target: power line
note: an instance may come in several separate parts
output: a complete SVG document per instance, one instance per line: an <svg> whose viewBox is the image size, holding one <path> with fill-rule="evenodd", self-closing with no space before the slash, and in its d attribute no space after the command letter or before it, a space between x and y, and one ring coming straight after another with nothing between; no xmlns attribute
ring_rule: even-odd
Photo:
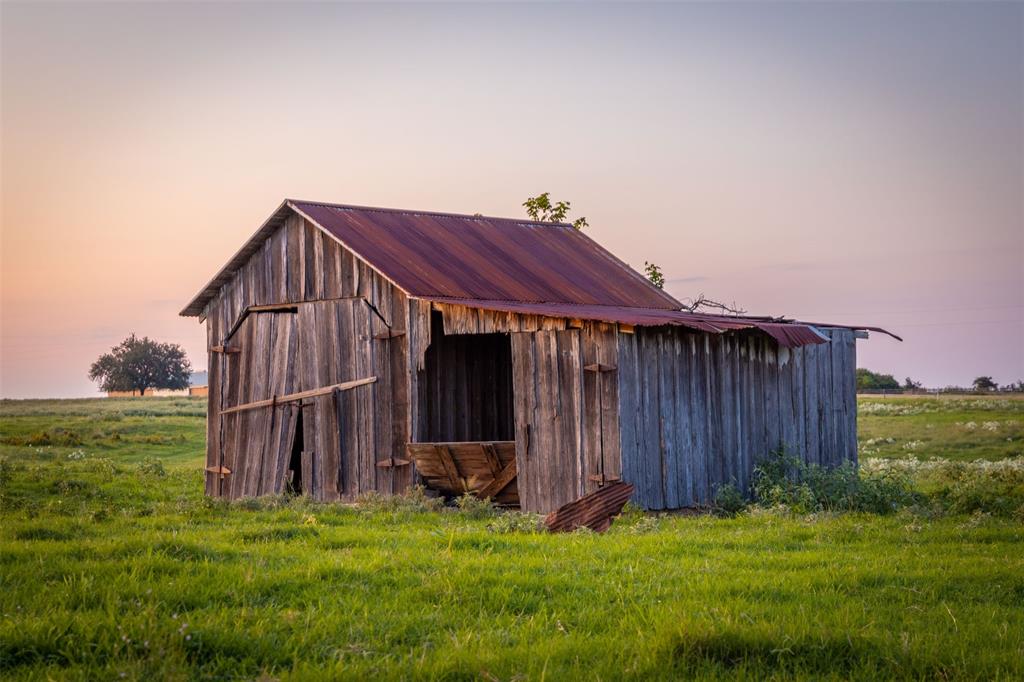
<svg viewBox="0 0 1024 682"><path fill-rule="evenodd" d="M876 311L872 312L868 311L839 313L835 312L827 313L811 313L803 315L803 317L822 316L859 315L905 314L914 313L937 312L964 312L980 310L1015 309L1024 308L1024 304L1010 304L1006 305L976 306L973 307L916 309L887 311Z"/></svg>

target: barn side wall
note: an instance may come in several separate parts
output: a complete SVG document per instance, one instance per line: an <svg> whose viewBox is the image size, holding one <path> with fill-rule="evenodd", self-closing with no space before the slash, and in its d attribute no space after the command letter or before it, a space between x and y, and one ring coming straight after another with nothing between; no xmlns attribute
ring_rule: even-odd
<svg viewBox="0 0 1024 682"><path fill-rule="evenodd" d="M417 395L416 382L430 338L430 305L408 297L344 247L296 214L292 216L264 242L204 310L207 325L209 381L207 448L207 467L223 466L225 427L232 427L219 413L253 391L225 385L230 355L211 351L216 346L238 344L227 336L249 305L297 304L296 351L319 366L298 377L290 384L313 389L312 383L342 381L369 373L380 378L367 389L357 389L344 395L348 416L343 415L342 423L358 424L366 433L346 446L354 451L341 454L336 415L332 426L326 400L305 401L305 447L321 459L328 478L339 471L337 484L318 475L311 493L318 499L349 498L371 489L383 492L402 491L412 483L412 467L382 468L368 464L391 456L404 458L404 444L409 441L421 405L409 397ZM248 485L235 481L225 486L216 473L207 473L206 494L238 496L278 491L279 484ZM268 344L250 350L267 374L284 362ZM341 336L350 336L342 311L355 301L366 309L354 322L352 345L338 343ZM236 456L257 458L246 450L260 434L248 434ZM358 471L345 472L340 460L360 463ZM329 317L337 324L331 332L316 316ZM373 421L364 424L368 413L373 413ZM311 407L317 418L307 419ZM293 362L294 371L299 372L300 363Z"/></svg>
<svg viewBox="0 0 1024 682"><path fill-rule="evenodd" d="M855 338L851 330L825 330L832 342L786 350L760 334L700 335L673 328L642 328L633 335L620 335L618 348L620 424L623 478L636 484L635 502L649 509L667 509L709 504L718 486L731 482L748 491L756 462L780 446L806 462L830 466L856 460Z"/></svg>

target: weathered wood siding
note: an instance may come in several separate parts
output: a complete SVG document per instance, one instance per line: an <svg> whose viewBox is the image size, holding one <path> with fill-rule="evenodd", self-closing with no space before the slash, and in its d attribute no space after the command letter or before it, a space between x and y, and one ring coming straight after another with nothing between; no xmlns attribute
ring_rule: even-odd
<svg viewBox="0 0 1024 682"><path fill-rule="evenodd" d="M791 349L781 348L772 340L759 334L700 335L672 328L638 328L635 335L618 336L620 426L623 478L636 485L635 502L649 509L669 509L710 503L718 486L731 482L748 491L755 463L780 446L809 463L832 466L856 459L855 344L850 330L827 330L831 343Z"/></svg>
<svg viewBox="0 0 1024 682"><path fill-rule="evenodd" d="M283 481L264 472L254 483L255 451L242 462L240 440L250 444L268 438L270 407L221 417L221 409L287 392L280 388L286 384L301 391L364 376L378 376L377 383L337 396L329 395L306 400L303 407L275 408L274 429L288 410L303 409L304 445L309 454L310 476L303 472L304 483L316 499L350 498L364 491L398 492L412 484L413 467L381 468L374 464L389 457L402 457L411 432L416 407L410 400L430 337L429 305L409 298L332 238L296 215L270 236L205 309L209 349L221 345L241 346L241 354L209 353L208 467L227 466L233 473L222 481L216 473L207 473L206 493L233 497L282 491ZM226 337L250 305L297 304L297 313L250 313L230 338ZM262 331L268 317L291 317L287 347L282 346L280 331ZM246 371L232 370L232 363L244 363ZM261 449L259 459L266 463L269 450ZM342 421L338 425L337 401L341 402ZM245 468L245 478L235 472ZM273 457L282 457L280 448Z"/></svg>
<svg viewBox="0 0 1024 682"><path fill-rule="evenodd" d="M511 337L515 433L520 503L524 510L546 513L599 488L603 483L622 479L619 430L618 339L622 337L614 324L480 310L458 305L434 304L442 314L445 335L509 333Z"/></svg>

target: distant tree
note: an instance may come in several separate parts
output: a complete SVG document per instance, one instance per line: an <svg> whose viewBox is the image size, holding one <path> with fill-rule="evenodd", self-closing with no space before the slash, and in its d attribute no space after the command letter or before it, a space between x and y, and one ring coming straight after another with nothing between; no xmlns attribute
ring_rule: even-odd
<svg viewBox="0 0 1024 682"><path fill-rule="evenodd" d="M140 397L149 389L188 389L191 367L183 349L177 344L156 342L146 337L140 339L133 333L109 352L99 357L92 365L89 372L90 380L97 381L101 391L139 391Z"/></svg>
<svg viewBox="0 0 1024 682"><path fill-rule="evenodd" d="M917 390L922 387L922 383L913 381L910 377L906 377L903 386L904 390Z"/></svg>
<svg viewBox="0 0 1024 682"><path fill-rule="evenodd" d="M980 392L997 390L998 386L991 376L978 376L972 383L974 390Z"/></svg>
<svg viewBox="0 0 1024 682"><path fill-rule="evenodd" d="M1008 384L1003 386L1000 390L1007 392L1024 393L1024 379L1015 383Z"/></svg>
<svg viewBox="0 0 1024 682"><path fill-rule="evenodd" d="M660 267L656 264L645 261L645 266L644 270L647 277L654 286L660 289L664 288L665 279Z"/></svg>
<svg viewBox="0 0 1024 682"><path fill-rule="evenodd" d="M535 197L530 197L522 204L526 209L530 218L537 221L561 223L565 222L571 209L571 203L566 201L551 202L549 192L545 192ZM580 230L588 226L586 217L579 217L571 223L575 229Z"/></svg>
<svg viewBox="0 0 1024 682"><path fill-rule="evenodd" d="M858 389L875 390L887 390L900 388L899 382L890 374L878 374L864 368L858 368L856 371L856 381Z"/></svg>

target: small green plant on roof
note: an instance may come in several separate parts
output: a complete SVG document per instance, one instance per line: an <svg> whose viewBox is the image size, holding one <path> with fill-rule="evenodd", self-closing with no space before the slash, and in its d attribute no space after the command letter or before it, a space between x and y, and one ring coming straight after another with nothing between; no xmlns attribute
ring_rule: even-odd
<svg viewBox="0 0 1024 682"><path fill-rule="evenodd" d="M532 220L544 222L562 223L566 221L571 208L571 203L566 201L552 202L548 192L544 192L535 197L530 197L522 204L526 209L527 213ZM576 230L580 230L588 226L587 219L580 216L571 223Z"/></svg>
<svg viewBox="0 0 1024 682"><path fill-rule="evenodd" d="M658 265L645 261L644 271L647 278L654 286L660 289L664 289L665 279L661 269Z"/></svg>

